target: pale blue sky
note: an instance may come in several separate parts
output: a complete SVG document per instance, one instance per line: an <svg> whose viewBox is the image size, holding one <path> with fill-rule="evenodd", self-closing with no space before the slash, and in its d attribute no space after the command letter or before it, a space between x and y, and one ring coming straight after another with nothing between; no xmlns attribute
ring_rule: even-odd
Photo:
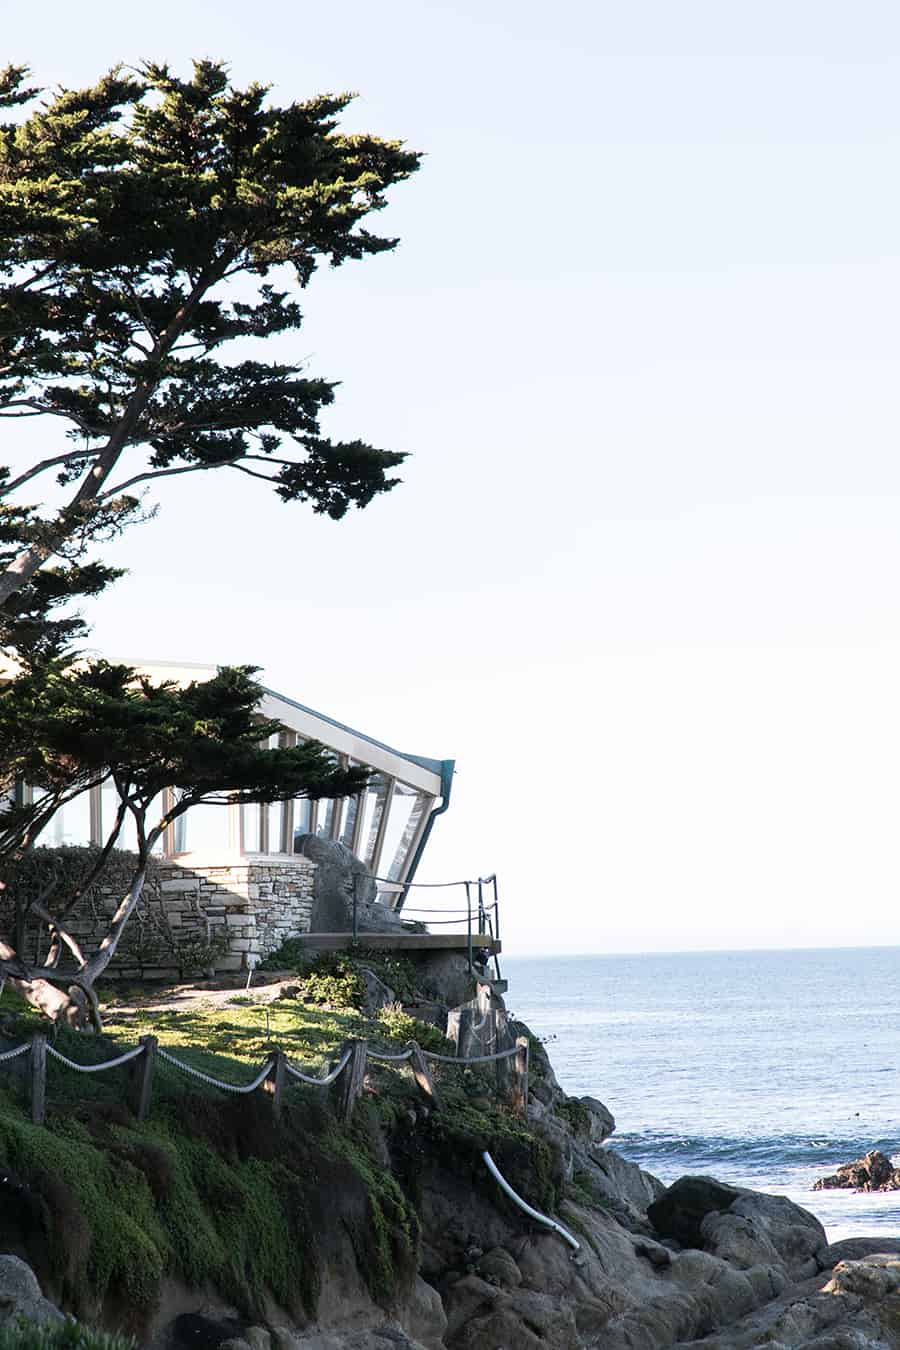
<svg viewBox="0 0 900 1350"><path fill-rule="evenodd" d="M349 124L403 137L429 157L383 219L404 241L397 253L319 277L306 297L307 328L287 349L343 384L330 429L413 452L402 489L337 526L248 490L245 479L167 489L158 520L131 535L120 551L134 573L96 608L96 642L105 652L177 660L254 660L273 687L407 750L459 759L453 807L436 828L423 879L499 871L510 951L899 942L897 821L900 810L900 477L897 381L900 218L897 177L900 10L886 3L768 2L368 4L156 4L143 8L86 0L81 5L2 6L6 58L29 61L44 82L82 83L116 60L228 58L237 80L270 80L283 101L329 88L361 91Z"/></svg>

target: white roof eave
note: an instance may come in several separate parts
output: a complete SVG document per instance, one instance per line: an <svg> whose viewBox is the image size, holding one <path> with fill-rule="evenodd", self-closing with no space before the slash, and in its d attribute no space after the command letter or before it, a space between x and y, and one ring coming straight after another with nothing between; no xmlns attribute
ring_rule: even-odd
<svg viewBox="0 0 900 1350"><path fill-rule="evenodd" d="M441 796L441 777L413 760L380 744L349 728L343 727L267 690L259 706L260 713L266 718L278 721L287 729L320 742L325 746L410 785L434 797Z"/></svg>

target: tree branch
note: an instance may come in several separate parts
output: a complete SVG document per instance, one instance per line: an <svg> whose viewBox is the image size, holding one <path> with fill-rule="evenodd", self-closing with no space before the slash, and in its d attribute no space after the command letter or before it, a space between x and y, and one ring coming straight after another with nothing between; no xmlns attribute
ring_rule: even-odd
<svg viewBox="0 0 900 1350"><path fill-rule="evenodd" d="M0 488L0 497L8 495L18 488L47 470L61 464L88 457L89 452L82 450L67 452L41 461L14 479L2 484ZM38 412L31 414L18 414L22 416L38 416ZM7 414L0 413L0 418Z"/></svg>
<svg viewBox="0 0 900 1350"><path fill-rule="evenodd" d="M180 466L173 468L147 471L131 478L98 495L97 501L102 501L120 494L129 488L142 482L154 480L159 478L231 466L235 464L235 460L223 460L205 463L198 463Z"/></svg>
<svg viewBox="0 0 900 1350"><path fill-rule="evenodd" d="M29 906L29 912L33 912L48 925L52 934L66 945L78 964L79 970L83 969L86 964L86 960L77 941L53 916L43 905L39 900L33 900Z"/></svg>

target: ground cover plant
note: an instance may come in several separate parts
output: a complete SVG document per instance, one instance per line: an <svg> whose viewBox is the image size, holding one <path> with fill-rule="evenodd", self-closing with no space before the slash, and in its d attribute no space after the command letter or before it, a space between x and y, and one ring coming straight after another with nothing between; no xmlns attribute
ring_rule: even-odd
<svg viewBox="0 0 900 1350"><path fill-rule="evenodd" d="M18 1319L0 1326L0 1350L135 1350L134 1340L96 1331L72 1320L42 1324Z"/></svg>
<svg viewBox="0 0 900 1350"><path fill-rule="evenodd" d="M543 1206L555 1200L553 1154L498 1099L489 1076L449 1066L439 1075L443 1109L428 1110L408 1070L399 1065L372 1066L349 1128L339 1125L327 1090L292 1084L286 1090L282 1121L277 1122L264 1095L230 1096L159 1061L150 1117L140 1123L122 1106L127 1069L87 1077L50 1061L46 1127L31 1124L12 1070L0 1074L0 1164L7 1179L0 1186L0 1212L30 1235L29 1255L49 1291L82 1316L95 1315L104 1297L119 1289L137 1327L165 1274L176 1274L192 1285L213 1284L248 1317L260 1317L267 1293L298 1317L312 1315L323 1264L345 1233L373 1298L386 1304L413 1276L418 1238L417 1172L428 1159L475 1178L482 1171L481 1152L486 1147L525 1197ZM373 1045L396 1050L390 1026L357 1010L313 1007L292 995L264 1005L236 992L227 1003L166 1009L113 995L103 1006L108 1030L91 1038L60 1030L54 1045L78 1063L107 1059L150 1031L180 1059L226 1082L245 1083L276 1042L295 1061L315 1070L333 1062L347 1036L366 1036ZM18 1015L5 994L0 1005L7 1040L17 1040L37 1022L33 1014ZM386 1164L386 1149L403 1162L395 1170Z"/></svg>

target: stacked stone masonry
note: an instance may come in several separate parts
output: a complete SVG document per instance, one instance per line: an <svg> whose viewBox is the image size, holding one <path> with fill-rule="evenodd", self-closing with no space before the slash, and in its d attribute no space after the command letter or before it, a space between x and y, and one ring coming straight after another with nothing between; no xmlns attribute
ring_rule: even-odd
<svg viewBox="0 0 900 1350"><path fill-rule="evenodd" d="M177 978L196 973L244 970L278 948L285 939L310 931L316 863L301 857L288 860L241 860L231 865L187 867L153 860L139 905L128 924L107 975L114 978ZM70 916L66 925L87 955L97 948L129 882L128 871L113 866Z"/></svg>

